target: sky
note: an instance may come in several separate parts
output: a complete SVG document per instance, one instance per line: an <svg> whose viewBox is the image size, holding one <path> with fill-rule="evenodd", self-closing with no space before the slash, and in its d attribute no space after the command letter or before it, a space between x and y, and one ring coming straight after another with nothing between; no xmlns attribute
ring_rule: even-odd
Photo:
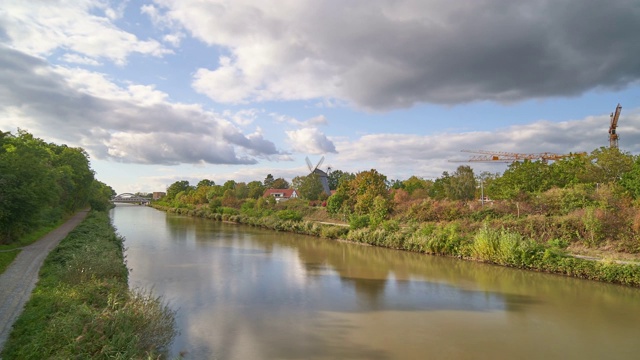
<svg viewBox="0 0 640 360"><path fill-rule="evenodd" d="M146 0L142 1L76 0L0 0L0 131L16 132L19 128L47 141L86 149L97 177L120 193L164 191L174 181L187 180L193 185L205 178L215 182L263 180L269 174L287 179L308 174L306 156L315 164L325 157L321 168L354 172L375 169L389 178L403 180L415 175L430 180L468 164L476 171L504 172L507 164L455 162L474 155L460 150L480 150L525 153L552 152L556 153L587 152L609 144L610 114L619 102L623 106L618 126L620 150L640 154L640 2L636 0L484 0L480 1L416 0L321 1L311 0Z"/></svg>

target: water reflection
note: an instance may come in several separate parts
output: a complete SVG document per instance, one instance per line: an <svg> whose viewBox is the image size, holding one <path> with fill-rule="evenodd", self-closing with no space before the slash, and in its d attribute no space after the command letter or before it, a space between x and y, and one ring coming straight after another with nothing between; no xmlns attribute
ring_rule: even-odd
<svg viewBox="0 0 640 360"><path fill-rule="evenodd" d="M132 286L152 286L177 307L182 334L174 345L173 352L187 351L190 358L259 359L304 359L359 358L365 359L424 358L426 348L432 358L591 358L595 357L620 358L640 348L636 340L639 335L640 293L635 289L416 254L350 244L166 214L147 208L118 208L111 214L120 233L126 237Z"/></svg>

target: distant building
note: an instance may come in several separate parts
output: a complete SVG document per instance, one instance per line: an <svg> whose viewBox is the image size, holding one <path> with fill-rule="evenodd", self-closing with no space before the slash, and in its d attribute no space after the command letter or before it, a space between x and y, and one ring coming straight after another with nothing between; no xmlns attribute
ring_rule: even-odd
<svg viewBox="0 0 640 360"><path fill-rule="evenodd" d="M267 197L272 196L276 199L277 202L289 200L289 199L298 197L297 191L294 189L268 189L264 191L263 197Z"/></svg>
<svg viewBox="0 0 640 360"><path fill-rule="evenodd" d="M153 192L153 197L152 195L153 200L157 200L167 195L166 194L165 192Z"/></svg>

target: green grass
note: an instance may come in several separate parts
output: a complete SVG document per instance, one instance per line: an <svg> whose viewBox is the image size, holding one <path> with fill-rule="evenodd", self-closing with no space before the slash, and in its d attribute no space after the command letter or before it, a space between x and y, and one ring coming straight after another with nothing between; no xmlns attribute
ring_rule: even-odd
<svg viewBox="0 0 640 360"><path fill-rule="evenodd" d="M62 220L56 223L39 228L20 238L18 241L11 244L4 245L0 245L0 274L4 273L4 272L18 255L22 247L29 245L40 239L40 238L61 225L64 221Z"/></svg>
<svg viewBox="0 0 640 360"><path fill-rule="evenodd" d="M106 213L91 212L87 218L49 254L40 272L40 279L22 314L16 322L2 353L2 359L39 359L43 358L58 359L133 359L162 358L176 333L174 313L161 299L149 293L129 291L127 283L128 272L123 259L123 239L116 235Z"/></svg>

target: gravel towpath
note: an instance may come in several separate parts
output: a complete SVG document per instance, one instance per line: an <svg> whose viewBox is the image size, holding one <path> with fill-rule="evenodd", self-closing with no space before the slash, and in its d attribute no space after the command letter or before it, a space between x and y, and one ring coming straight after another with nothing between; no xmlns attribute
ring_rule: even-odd
<svg viewBox="0 0 640 360"><path fill-rule="evenodd" d="M50 251L57 246L57 244L87 216L88 210L84 210L77 213L62 225L49 233L36 242L23 248L21 252L3 274L0 274L0 351L8 337L14 323L20 315L34 288L38 278L40 268L44 260Z"/></svg>

